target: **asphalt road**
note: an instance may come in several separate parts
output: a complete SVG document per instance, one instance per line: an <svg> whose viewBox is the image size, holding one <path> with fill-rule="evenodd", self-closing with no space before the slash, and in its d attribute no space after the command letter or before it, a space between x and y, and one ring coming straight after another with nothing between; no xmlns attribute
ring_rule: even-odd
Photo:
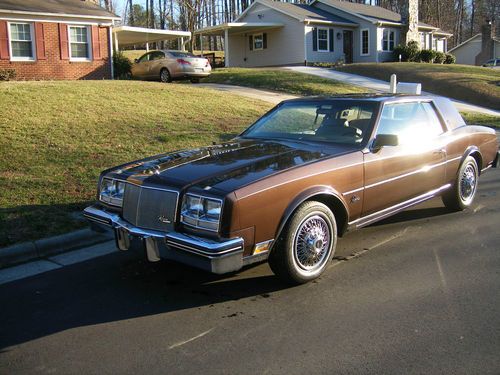
<svg viewBox="0 0 500 375"><path fill-rule="evenodd" d="M477 199L469 211L451 214L435 199L383 222L349 234L339 241L336 260L319 280L299 287L288 288L275 278L266 264L248 268L234 275L222 277L170 263L148 264L139 252L115 253L0 286L0 374L36 373L68 373L255 374L265 373L308 374L324 373L333 374L500 374L500 200L497 193L500 187L500 170L489 170L481 179Z"/></svg>

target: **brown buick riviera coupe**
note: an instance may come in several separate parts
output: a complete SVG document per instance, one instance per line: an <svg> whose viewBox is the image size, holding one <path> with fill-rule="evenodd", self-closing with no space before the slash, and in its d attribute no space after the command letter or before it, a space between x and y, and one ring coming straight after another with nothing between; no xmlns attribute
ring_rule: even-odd
<svg viewBox="0 0 500 375"><path fill-rule="evenodd" d="M102 172L98 185L98 203L85 209L85 216L95 225L114 228L118 249L128 250L132 239L141 239L149 260L170 259L219 274L235 271L248 264L268 260L273 272L288 282L303 283L318 277L333 257L337 238L348 230L362 227L436 196L441 196L445 206L453 210L462 210L470 205L476 193L479 174L499 163L498 141L494 131L486 127L467 125L449 100L435 97L394 95L390 96L357 96L297 99L282 102L232 141L209 147L168 153L121 165Z"/></svg>

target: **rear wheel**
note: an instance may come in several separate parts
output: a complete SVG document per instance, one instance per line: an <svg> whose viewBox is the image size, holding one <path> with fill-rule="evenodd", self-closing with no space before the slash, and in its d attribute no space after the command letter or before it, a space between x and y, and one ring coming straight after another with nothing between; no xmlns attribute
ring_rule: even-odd
<svg viewBox="0 0 500 375"><path fill-rule="evenodd" d="M171 77L169 72L168 69L164 68L160 71L160 82L165 83L171 82Z"/></svg>
<svg viewBox="0 0 500 375"><path fill-rule="evenodd" d="M443 194L442 199L445 206L451 210L458 211L463 210L471 205L475 196L477 190L479 173L476 160L472 156L468 156L461 165L456 180L451 188Z"/></svg>
<svg viewBox="0 0 500 375"><path fill-rule="evenodd" d="M190 79L191 83L196 84L200 82L200 79L198 78L192 78Z"/></svg>
<svg viewBox="0 0 500 375"><path fill-rule="evenodd" d="M305 283L319 277L328 265L333 256L337 239L337 228L335 218L330 209L322 203L314 201L304 203L295 211L285 229L283 235L276 244L269 257L269 263L271 268L276 275L288 283L297 284Z"/></svg>

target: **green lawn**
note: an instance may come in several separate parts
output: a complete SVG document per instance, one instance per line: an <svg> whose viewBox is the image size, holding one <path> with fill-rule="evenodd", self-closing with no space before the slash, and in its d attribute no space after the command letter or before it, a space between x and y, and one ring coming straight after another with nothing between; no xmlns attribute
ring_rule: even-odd
<svg viewBox="0 0 500 375"><path fill-rule="evenodd" d="M219 83L237 85L261 89L273 90L298 95L328 95L369 92L369 90L335 81L300 73L278 69L233 68L215 69L209 78L202 81L205 82Z"/></svg>
<svg viewBox="0 0 500 375"><path fill-rule="evenodd" d="M423 90L450 97L470 103L499 110L500 106L500 70L462 65L449 65L418 63L368 63L366 64L350 64L336 69L344 72L358 74L387 81L389 81L391 74L396 74L399 81L408 82L422 82Z"/></svg>
<svg viewBox="0 0 500 375"><path fill-rule="evenodd" d="M60 234L86 225L76 214L94 199L96 182L100 171L111 166L158 153L204 145L234 136L271 107L268 103L223 93L213 92L187 84L163 84L152 82L122 81L79 81L75 82L9 82L0 84L0 217L0 247L22 241Z"/></svg>

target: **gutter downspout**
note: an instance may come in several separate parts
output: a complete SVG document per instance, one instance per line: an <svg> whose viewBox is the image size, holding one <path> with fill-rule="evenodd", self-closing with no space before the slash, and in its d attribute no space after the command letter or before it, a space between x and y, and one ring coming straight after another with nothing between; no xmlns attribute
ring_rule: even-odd
<svg viewBox="0 0 500 375"><path fill-rule="evenodd" d="M110 54L110 64L111 80L114 80L114 68L113 59L114 53L113 46L112 31L113 25L109 26L108 35L108 42Z"/></svg>
<svg viewBox="0 0 500 375"><path fill-rule="evenodd" d="M306 22L304 26L304 66L307 66L308 58L307 41L307 29L310 23L311 22L307 21Z"/></svg>

